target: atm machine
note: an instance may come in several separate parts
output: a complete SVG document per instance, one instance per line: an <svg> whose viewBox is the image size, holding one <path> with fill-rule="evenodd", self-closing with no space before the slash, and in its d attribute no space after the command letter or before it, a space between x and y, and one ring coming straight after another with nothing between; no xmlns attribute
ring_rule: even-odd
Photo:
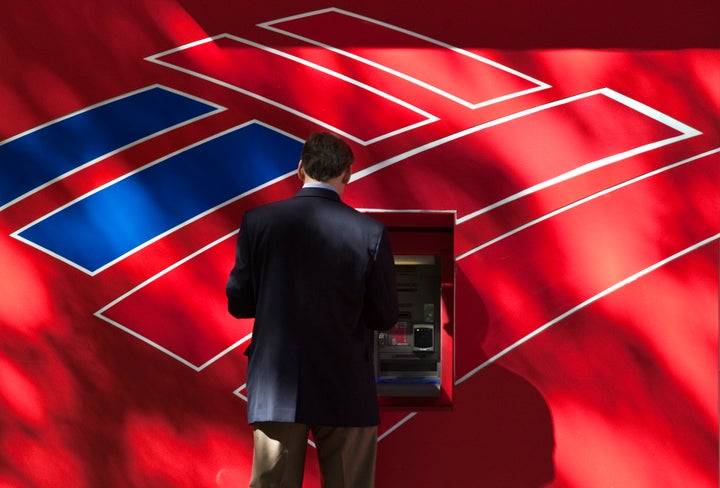
<svg viewBox="0 0 720 488"><path fill-rule="evenodd" d="M440 298L441 294L440 275L440 257L435 255L395 255L395 264L400 315L398 323L388 331L376 333L375 350L375 363L378 392L382 396L436 397L440 395L441 369Z"/></svg>
<svg viewBox="0 0 720 488"><path fill-rule="evenodd" d="M425 407L448 407L452 405L454 370L453 337L454 329L454 286L455 268L453 246L455 212L411 211L377 211L367 213L386 224L394 254L400 315L398 323L389 330L375 333L375 366L379 405L389 407L396 406L416 408Z"/></svg>

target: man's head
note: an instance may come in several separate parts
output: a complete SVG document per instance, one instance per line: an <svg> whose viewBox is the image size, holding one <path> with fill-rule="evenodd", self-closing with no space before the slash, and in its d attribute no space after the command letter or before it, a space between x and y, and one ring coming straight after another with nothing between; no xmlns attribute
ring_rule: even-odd
<svg viewBox="0 0 720 488"><path fill-rule="evenodd" d="M341 176L343 180L349 179L351 166L354 160L353 152L347 143L337 136L328 132L317 132L310 135L304 144L301 155L301 166L307 176L319 182L327 182ZM348 182L342 180L343 184Z"/></svg>

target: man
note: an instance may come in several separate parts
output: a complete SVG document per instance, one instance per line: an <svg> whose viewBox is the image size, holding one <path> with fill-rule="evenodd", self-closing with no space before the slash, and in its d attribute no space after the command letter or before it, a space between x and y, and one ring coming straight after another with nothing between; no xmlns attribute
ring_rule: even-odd
<svg viewBox="0 0 720 488"><path fill-rule="evenodd" d="M250 487L301 487L307 439L311 431L316 445L324 488L364 488L373 486L379 416L374 375L372 330L387 330L397 322L398 308L393 259L385 226L344 204L340 198L351 174L354 157L351 149L341 138L326 132L312 134L303 146L297 172L304 186L294 197L252 209L243 215L237 243L236 260L227 284L228 309L234 317L255 317L252 340L246 352L249 358L247 379L248 421L253 426L254 450Z"/></svg>

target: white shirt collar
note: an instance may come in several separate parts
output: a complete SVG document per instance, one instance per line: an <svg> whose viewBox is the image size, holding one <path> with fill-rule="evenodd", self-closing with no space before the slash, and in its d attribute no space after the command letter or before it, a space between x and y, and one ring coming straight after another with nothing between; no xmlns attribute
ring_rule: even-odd
<svg viewBox="0 0 720 488"><path fill-rule="evenodd" d="M324 183L305 183L304 185L303 183L303 188L322 188L327 189L339 194L337 190L332 186L328 184Z"/></svg>

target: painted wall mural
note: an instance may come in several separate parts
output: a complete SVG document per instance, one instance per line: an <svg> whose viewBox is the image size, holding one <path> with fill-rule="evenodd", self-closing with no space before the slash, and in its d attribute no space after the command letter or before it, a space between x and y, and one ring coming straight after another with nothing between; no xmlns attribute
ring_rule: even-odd
<svg viewBox="0 0 720 488"><path fill-rule="evenodd" d="M279 2L264 7L242 2L136 0L108 4L75 0L22 2L0 8L0 107L0 270L0 486L11 488L60 487L192 487L247 486L253 439L246 422L244 345L250 338L252 321L231 319L225 308L224 285L233 260L237 226L245 209L294 194L300 184L294 173L304 137L318 128L336 132L351 143L357 159L345 200L359 209L455 211L454 397L452 409L383 408L380 430L377 487L713 487L718 481L718 283L720 226L720 45L705 45L694 28L684 27L690 41L665 48L629 46L556 45L566 17L547 20L549 45L520 45L511 24L489 25L504 14L451 2L443 12L414 7ZM304 487L319 487L317 461L310 443ZM447 29L430 21L461 11Z"/></svg>

